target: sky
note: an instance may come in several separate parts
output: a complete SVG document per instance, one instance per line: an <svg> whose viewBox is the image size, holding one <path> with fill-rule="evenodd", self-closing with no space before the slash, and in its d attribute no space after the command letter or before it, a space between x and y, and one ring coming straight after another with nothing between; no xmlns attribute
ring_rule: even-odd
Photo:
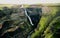
<svg viewBox="0 0 60 38"><path fill-rule="evenodd" d="M60 0L0 0L0 4L36 4L47 3L60 3Z"/></svg>

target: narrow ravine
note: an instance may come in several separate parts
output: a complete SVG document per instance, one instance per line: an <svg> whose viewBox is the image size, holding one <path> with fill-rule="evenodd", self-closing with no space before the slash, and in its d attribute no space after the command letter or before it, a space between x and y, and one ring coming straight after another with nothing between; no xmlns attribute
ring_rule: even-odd
<svg viewBox="0 0 60 38"><path fill-rule="evenodd" d="M24 11L25 9L25 14L29 20L30 23L32 27L32 30L27 34L27 38L30 38L31 35L34 31L36 29L41 17L40 14L37 14L29 16L25 7ZM34 9L34 8L33 7L33 9ZM39 9L39 11L40 11L40 10ZM37 12L36 11L36 13L37 13Z"/></svg>

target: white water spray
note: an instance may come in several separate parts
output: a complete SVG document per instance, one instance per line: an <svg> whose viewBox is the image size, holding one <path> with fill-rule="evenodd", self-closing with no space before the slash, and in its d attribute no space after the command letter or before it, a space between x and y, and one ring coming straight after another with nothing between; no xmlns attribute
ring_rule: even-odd
<svg viewBox="0 0 60 38"><path fill-rule="evenodd" d="M34 25L32 22L31 18L30 17L27 13L27 11L23 6L23 4L21 8L24 8L25 15L27 16L32 26Z"/></svg>

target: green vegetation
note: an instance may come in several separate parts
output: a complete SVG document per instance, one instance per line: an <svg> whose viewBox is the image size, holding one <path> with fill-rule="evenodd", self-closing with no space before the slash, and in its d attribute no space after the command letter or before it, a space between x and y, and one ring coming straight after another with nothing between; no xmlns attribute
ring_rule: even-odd
<svg viewBox="0 0 60 38"><path fill-rule="evenodd" d="M20 12L21 14L23 10L17 11L19 10L19 6L18 5L14 7L15 6L9 5L0 5L0 23L2 23L2 26L4 22L8 20L8 24L6 26L7 28L5 30L5 27L4 28L2 27L3 28L1 33L5 32L6 31L8 32L5 33L8 34L6 33L11 33L12 35L19 35L15 37L20 38L26 38L27 34L32 30L31 26L32 27L29 23L28 20L24 15L23 13L21 17L21 15ZM51 8L48 4L48 7L46 4L46 7L50 8L50 11L46 13L44 12L43 11L42 16L40 20L38 26L37 24L38 27L33 31L36 31L32 33L30 38L60 38L59 35L60 37L60 30L59 32L60 28L60 7L58 6L51 6ZM15 28L18 27L17 30L16 30L12 32L11 31L7 31L8 30L13 28L13 31L14 29ZM14 38L14 36L9 36L9 38ZM31 7L28 5L24 6L27 7ZM17 8L17 6L18 6L18 7ZM39 6L38 5L38 7L39 7ZM41 8L41 7L40 6L40 8ZM49 10L49 9L48 8L48 10ZM8 25L9 25L9 26L8 27ZM18 33L15 33L16 32ZM15 34L13 34L13 33L14 33ZM1 35L0 34L0 36L1 36ZM8 36L6 36L6 37L7 37Z"/></svg>
<svg viewBox="0 0 60 38"><path fill-rule="evenodd" d="M43 15L39 23L39 26L41 26L39 27L39 30L36 29L35 32L31 35L31 38L38 38L38 37L41 37L42 38L44 36L44 38L52 38L53 37L54 32L50 32L51 30L50 30L52 26L54 27L52 29L54 28L55 29L57 30L58 27L60 29L60 23L59 23L60 21L59 20L60 19L59 15L60 15L60 10L59 9L60 9L60 7L51 7L51 11L49 12L51 14L47 16ZM55 18L58 20L57 24L54 25L50 25L52 23L52 21L56 21ZM59 38L57 37L57 38ZM46 14L47 15L47 14ZM58 19L59 18L59 19ZM54 22L55 23L55 22ZM43 34L42 33L43 33Z"/></svg>

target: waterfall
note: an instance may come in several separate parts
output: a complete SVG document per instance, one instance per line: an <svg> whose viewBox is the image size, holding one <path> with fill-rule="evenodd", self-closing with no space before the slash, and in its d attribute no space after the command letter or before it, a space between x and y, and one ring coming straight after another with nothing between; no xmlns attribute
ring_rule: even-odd
<svg viewBox="0 0 60 38"><path fill-rule="evenodd" d="M30 17L27 13L27 10L24 8L25 15L27 16L32 26L34 25L32 22L31 18Z"/></svg>
<svg viewBox="0 0 60 38"><path fill-rule="evenodd" d="M26 15L29 20L31 25L33 26L34 25L30 17L27 13L26 7L25 9L22 4L22 8L24 8L25 15ZM30 38L30 34L31 35L33 31L32 31L28 34L27 38Z"/></svg>
<svg viewBox="0 0 60 38"><path fill-rule="evenodd" d="M30 19L30 15L29 17L25 8L25 13L29 20L32 26L34 25L32 22L31 17Z"/></svg>

